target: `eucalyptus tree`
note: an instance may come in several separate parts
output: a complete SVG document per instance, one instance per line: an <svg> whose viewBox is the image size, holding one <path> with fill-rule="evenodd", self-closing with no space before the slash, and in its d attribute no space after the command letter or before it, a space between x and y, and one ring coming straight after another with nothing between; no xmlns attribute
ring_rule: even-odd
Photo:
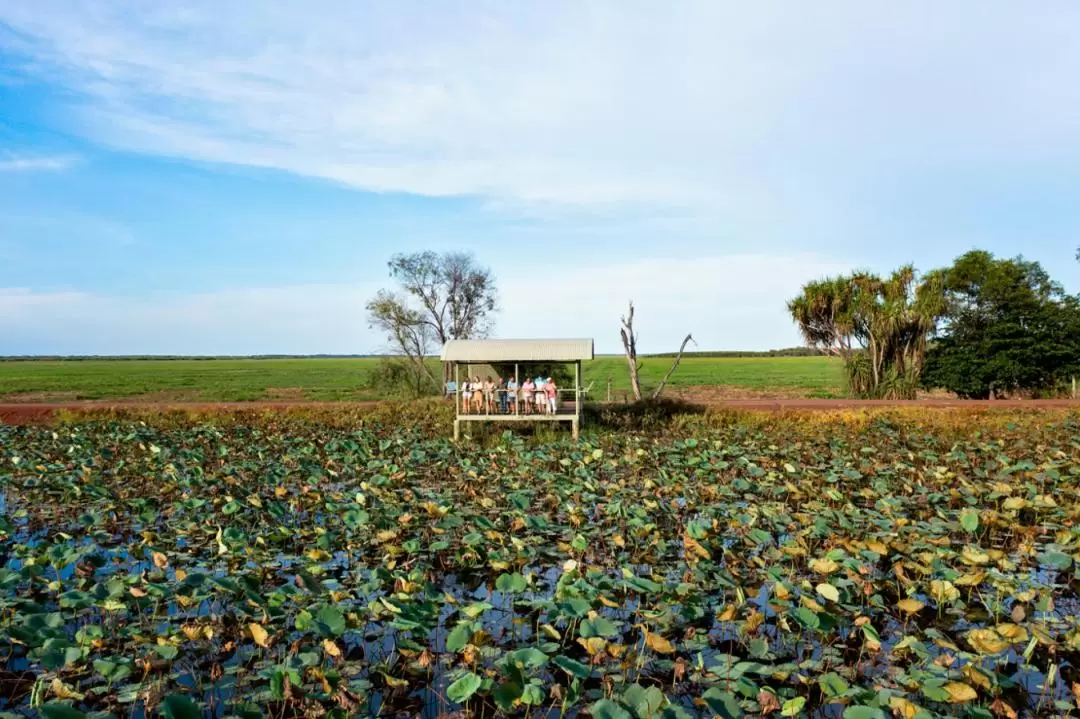
<svg viewBox="0 0 1080 719"><path fill-rule="evenodd" d="M472 255L459 252L440 253L425 251L416 253L393 255L388 264L390 277L400 285L397 291L381 290L366 305L370 326L384 334L392 351L404 360L413 376L436 388L439 384L426 362L430 352L455 339L477 339L489 336L498 306L498 294L495 277L491 270L478 264ZM448 367L444 365L442 381L449 380Z"/></svg>

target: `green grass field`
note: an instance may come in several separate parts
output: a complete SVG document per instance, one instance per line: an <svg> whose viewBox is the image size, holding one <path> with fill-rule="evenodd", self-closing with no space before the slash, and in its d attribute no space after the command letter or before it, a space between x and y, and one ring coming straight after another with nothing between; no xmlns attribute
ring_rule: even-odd
<svg viewBox="0 0 1080 719"><path fill-rule="evenodd" d="M278 359L7 361L0 362L0 400L48 402L133 399L172 401L323 400L381 400L381 394L370 387L370 378L377 359L319 359ZM702 387L739 389L757 394L775 393L786 396L836 396L841 390L841 366L829 357L708 358L690 357L685 359L669 383L672 388ZM606 355L584 365L584 385L592 384L591 396L603 400L610 377L613 396L619 398L630 389L626 361L621 357ZM672 361L668 358L643 358L641 379L646 389L658 383Z"/></svg>

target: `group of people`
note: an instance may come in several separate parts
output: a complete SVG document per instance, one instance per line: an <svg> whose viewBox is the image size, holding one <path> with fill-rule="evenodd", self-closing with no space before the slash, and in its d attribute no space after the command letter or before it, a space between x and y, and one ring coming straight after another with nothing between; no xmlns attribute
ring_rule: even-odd
<svg viewBox="0 0 1080 719"><path fill-rule="evenodd" d="M513 414L554 414L557 410L558 388L551 377L527 377L520 384L513 378L506 380L489 376L482 382L478 376L467 380L461 385L462 408L465 413L484 414ZM457 390L456 384L452 381L447 386L447 394L452 396Z"/></svg>

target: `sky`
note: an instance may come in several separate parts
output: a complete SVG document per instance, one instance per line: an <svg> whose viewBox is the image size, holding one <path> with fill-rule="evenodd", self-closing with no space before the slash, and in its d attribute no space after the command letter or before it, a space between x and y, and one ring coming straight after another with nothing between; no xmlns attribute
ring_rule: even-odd
<svg viewBox="0 0 1080 719"><path fill-rule="evenodd" d="M598 352L618 352L619 317L634 299L642 352L673 351L689 331L702 349L770 349L800 343L784 304L807 281L860 268L884 272L908 262L928 271L973 248L1037 260L1072 293L1080 289L1080 49L1080 3L1064 0L1027 5L1003 0L922 0L884 5L857 0L804 3L705 0L397 1L313 0L303 4L259 0L0 0L0 354L351 354L383 351L387 342L368 327L363 303L389 285L386 262L395 252L468 250L499 277L499 337L595 337Z"/></svg>

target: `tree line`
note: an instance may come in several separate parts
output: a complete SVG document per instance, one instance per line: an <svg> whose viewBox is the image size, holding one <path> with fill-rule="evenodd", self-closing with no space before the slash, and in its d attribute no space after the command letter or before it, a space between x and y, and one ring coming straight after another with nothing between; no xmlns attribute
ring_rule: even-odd
<svg viewBox="0 0 1080 719"><path fill-rule="evenodd" d="M1037 262L1017 258L999 258L987 251L973 250L956 259L951 265L920 274L909 264L884 277L865 271L809 282L786 306L805 340L806 349L771 352L770 356L829 355L841 358L850 394L863 398L912 399L920 389L945 389L965 398L1048 396L1061 393L1080 372L1080 298L1067 293ZM389 262L389 271L399 288L381 291L366 304L370 325L385 335L396 360L387 360L375 375L377 384L405 388L417 395L440 391L448 376L429 360L438 347L453 339L480 339L489 335L499 305L495 275L465 252L396 254ZM632 378L638 366L631 311L620 330ZM699 353L699 356L755 356L751 353ZM689 334L675 357L674 369L691 339Z"/></svg>
<svg viewBox="0 0 1080 719"><path fill-rule="evenodd" d="M973 250L956 259L952 265L920 275L908 265L883 278L865 271L811 282L787 306L808 346L842 358L850 393L861 398L912 399L920 388L948 390L963 398L979 399L1024 396L1046 396L1061 392L1080 371L1080 299L1065 292L1038 263L1019 258L999 258L986 251Z"/></svg>

